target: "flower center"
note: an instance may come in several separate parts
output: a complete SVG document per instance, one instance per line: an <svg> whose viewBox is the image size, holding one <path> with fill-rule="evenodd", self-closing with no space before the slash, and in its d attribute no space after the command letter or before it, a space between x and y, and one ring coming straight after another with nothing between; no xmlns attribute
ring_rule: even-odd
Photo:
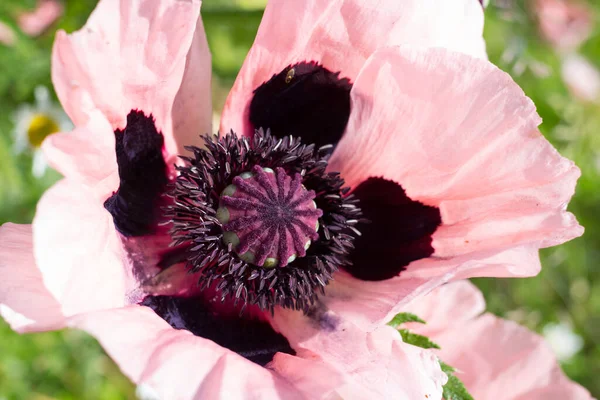
<svg viewBox="0 0 600 400"><path fill-rule="evenodd" d="M30 145L35 148L40 147L44 139L50 134L58 132L60 128L57 122L53 118L46 114L38 113L33 116L31 120L27 129L27 134Z"/></svg>
<svg viewBox="0 0 600 400"><path fill-rule="evenodd" d="M179 174L169 194L173 202L164 208L165 216L172 224L170 230L173 251L183 253L172 259L185 259L190 271L197 273L200 290L214 290L216 300L232 301L235 308L239 302L242 314L248 305L273 312L276 306L308 312L337 270L349 265L354 239L361 233L354 227L363 217L356 197L349 192L339 174L326 171L330 146L315 148L314 144L302 144L301 140L290 135L280 138L273 137L269 131L258 129L251 138L238 136L232 132L217 138L209 135L204 136L205 148L189 147L193 155L184 159L185 165L177 167Z"/></svg>
<svg viewBox="0 0 600 400"><path fill-rule="evenodd" d="M272 169L255 166L251 172L245 172L235 177L232 184L223 190L216 216L223 226L223 241L227 244L245 261L251 264L268 268L278 266L282 267L293 261L298 257L304 257L313 240L318 239L319 219L323 214L314 201L316 192L307 190L302 184L302 174L288 175L283 168Z"/></svg>

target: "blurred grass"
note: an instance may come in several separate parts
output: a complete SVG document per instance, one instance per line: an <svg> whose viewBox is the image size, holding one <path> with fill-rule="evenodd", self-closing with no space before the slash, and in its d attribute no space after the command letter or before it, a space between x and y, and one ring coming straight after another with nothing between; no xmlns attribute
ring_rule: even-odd
<svg viewBox="0 0 600 400"><path fill-rule="evenodd" d="M570 208L586 228L585 236L560 247L542 251L543 269L539 277L528 279L477 279L476 283L484 291L490 311L515 320L539 332L548 322L567 322L584 340L584 348L563 365L567 374L590 389L596 397L600 397L600 259L600 221L599 162L600 142L600 110L598 104L585 103L572 98L560 78L560 55L538 36L533 15L526 11L523 0L518 0L519 11L517 20L507 20L501 10L492 6L487 10L485 34L490 60L511 74L536 104L544 122L541 129L562 154L576 161L583 172ZM101 349L95 340L82 332L69 331L22 335L15 334L4 322L0 322L0 399L134 399L134 388ZM55 30L59 28L72 31L82 26L96 3L92 0L65 0L65 15L47 32L35 40L19 32L13 20L20 10L33 8L35 0L5 0L0 3L0 20L17 30L17 43L12 47L0 46L0 133L0 223L7 221L26 223L31 222L37 201L45 189L59 178L57 173L50 171L41 180L31 177L31 155L15 155L12 151L12 113L22 102L33 102L33 90L38 84L50 87L49 56ZM264 0L204 0L203 18L213 56L213 66L218 105L235 76L253 39L262 14L260 7ZM503 53L508 46L518 48L517 63L543 63L551 74L543 79L527 68L523 74L516 74L515 64L503 61ZM594 33L579 51L600 68L600 25L597 18L600 6L594 2L596 22Z"/></svg>
<svg viewBox="0 0 600 400"><path fill-rule="evenodd" d="M53 332L18 336L4 322L0 327L0 399L33 400L62 399L66 400L131 399L135 398L133 385L120 372L109 357L105 355L98 343L88 335L79 331Z"/></svg>

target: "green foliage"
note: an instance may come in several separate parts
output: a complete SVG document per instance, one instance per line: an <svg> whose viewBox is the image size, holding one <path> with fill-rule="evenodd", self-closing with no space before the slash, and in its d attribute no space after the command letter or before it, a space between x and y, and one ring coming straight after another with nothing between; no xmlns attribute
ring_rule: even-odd
<svg viewBox="0 0 600 400"><path fill-rule="evenodd" d="M443 362L440 362L441 369L448 377L448 381L443 387L443 396L445 400L473 400L473 398L468 392L463 383L454 375L455 369L449 365Z"/></svg>
<svg viewBox="0 0 600 400"><path fill-rule="evenodd" d="M440 346L433 342L427 337L422 335L416 334L406 329L400 329L398 330L401 335L404 342L413 345L423 348L428 349L433 348L440 349Z"/></svg>
<svg viewBox="0 0 600 400"><path fill-rule="evenodd" d="M463 383L454 375L455 369L444 362L440 361L440 366L443 372L447 375L448 379L447 383L443 387L443 396L445 400L474 400L468 392ZM413 333L406 329L397 329L401 335L404 342L412 345L426 349L440 349L440 346L435 343L425 336ZM399 313L387 324L396 328L405 323L410 322L416 322L425 324L426 322L414 314L410 313Z"/></svg>
<svg viewBox="0 0 600 400"><path fill-rule="evenodd" d="M402 313L400 313L395 316L388 324L388 325L393 327L396 328L400 325L404 323L411 322L415 322L425 324L426 322L414 314L406 312Z"/></svg>
<svg viewBox="0 0 600 400"><path fill-rule="evenodd" d="M241 66L249 48L252 44L262 17L262 10L214 10L208 9L203 12L202 16L205 28L207 34L207 38L212 54L213 71L220 77L230 82L235 78Z"/></svg>
<svg viewBox="0 0 600 400"><path fill-rule="evenodd" d="M14 333L4 322L0 321L0 398L14 400L28 399L93 400L126 400L134 398L134 388L127 378L123 376L116 365L103 351L99 344L87 334L77 331L68 331L21 335Z"/></svg>

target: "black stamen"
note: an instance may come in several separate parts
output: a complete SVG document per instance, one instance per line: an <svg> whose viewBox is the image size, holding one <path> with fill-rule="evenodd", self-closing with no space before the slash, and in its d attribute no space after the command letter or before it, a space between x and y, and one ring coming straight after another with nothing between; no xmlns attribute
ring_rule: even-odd
<svg viewBox="0 0 600 400"><path fill-rule="evenodd" d="M356 234L346 222L360 219L361 213L353 196L348 196L339 174L325 172L328 156L311 145L303 145L299 139L289 136L277 140L268 132L258 130L250 142L231 133L218 139L205 136L206 149L188 147L194 157L183 157L187 165L178 168L180 174L175 183L171 195L175 200L166 209L166 214L173 222L171 233L173 245L187 248L187 262L191 270L199 273L199 282L202 288L211 287L220 292L223 299L228 298L273 311L276 305L306 311L315 302L318 290L328 284L334 272L348 263L347 255ZM296 258L290 257L284 267L264 267L275 250L280 261L292 250ZM306 222L315 217L319 218L319 233ZM310 237L312 242L306 243L304 237ZM249 177L250 170L258 179ZM310 204L313 197L316 207Z"/></svg>

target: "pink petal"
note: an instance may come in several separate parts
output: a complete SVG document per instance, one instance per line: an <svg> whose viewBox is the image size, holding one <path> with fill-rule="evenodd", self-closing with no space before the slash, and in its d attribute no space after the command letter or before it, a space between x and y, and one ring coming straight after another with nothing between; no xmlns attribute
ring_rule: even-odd
<svg viewBox="0 0 600 400"><path fill-rule="evenodd" d="M427 326L417 323L409 325L409 329L420 329L420 333L427 335L433 332L438 332L445 329L465 323L476 317L485 311L485 300L482 294L473 284L466 280L462 280L449 284L443 285L425 296L425 301L422 296L409 303L403 310L415 314L427 322Z"/></svg>
<svg viewBox="0 0 600 400"><path fill-rule="evenodd" d="M477 398L494 398L493 393L504 393L509 397L525 396L530 399L537 398L545 400L551 398L561 399L590 398L589 394L579 387L569 382L564 376L550 348L544 343L542 338L512 322L499 319L489 313L470 323L467 329L460 334L450 331L439 338L441 347L449 349L441 352L441 356L461 371L466 385ZM543 387L548 386L566 386L572 386L572 394L566 397L557 392L549 398ZM468 349L458 343L469 343Z"/></svg>
<svg viewBox="0 0 600 400"><path fill-rule="evenodd" d="M581 100L588 102L596 102L600 100L600 70L583 56L574 53L568 55L563 58L561 68L561 76L565 84L573 96Z"/></svg>
<svg viewBox="0 0 600 400"><path fill-rule="evenodd" d="M393 394L393 398L412 400L414 395L429 394L432 399L441 397L441 385L446 381L436 357L432 353L403 344L397 332L387 327L368 335L353 328L351 333L336 337L321 336L305 342L300 346L310 346L310 350L304 351L303 358L278 353L267 370L210 341L196 336L184 330L176 330L146 307L130 306L124 308L91 312L70 318L69 325L87 331L97 338L111 357L117 362L125 374L136 383L150 386L163 399L294 399L381 398L380 394ZM356 353L359 358L368 354L368 359L352 360L352 365L346 365L357 346L361 349ZM334 344L335 339L347 340L360 337L360 342L345 342L345 346ZM300 326L301 334L310 333Z"/></svg>
<svg viewBox="0 0 600 400"><path fill-rule="evenodd" d="M192 43L186 60L185 69L180 87L175 97L172 111L173 129L178 146L178 154L182 154L186 151L182 147L200 143L198 136L212 132L212 121L213 117L212 102L211 79L212 70L211 57L201 17L199 15Z"/></svg>
<svg viewBox="0 0 600 400"><path fill-rule="evenodd" d="M97 109L101 110L114 128L124 128L126 115L133 109L140 109L148 114L152 113L166 138L166 148L170 154L177 154L179 135L187 140L193 124L202 124L194 127L197 133L210 128L211 121L198 121L200 117L186 123L181 121L181 114L193 115L198 112L198 105L210 106L204 78L208 73L210 62L201 25L195 35L200 4L199 0L190 0L173 2L163 1L121 0L117 1L102 0L98 5L83 29L70 35L59 30L54 44L52 77L58 95L66 111L77 127L86 123L85 111L81 112L82 100L88 95ZM191 52L187 76L184 83L192 86L178 96L186 68L188 52ZM198 78L190 79L189 74L195 75L200 71L204 71ZM193 90L199 90L195 97L188 94ZM176 99L179 110L172 110ZM202 111L201 116L208 115L208 111Z"/></svg>
<svg viewBox="0 0 600 400"><path fill-rule="evenodd" d="M352 112L346 134L340 142L330 162L330 170L340 172L349 186L356 186L368 177L379 176L399 182L411 198L440 208L443 223L433 236L434 255L441 257L464 255L479 251L496 251L511 246L529 244L539 247L553 246L581 235L583 231L571 214L563 211L573 192L580 172L573 162L560 156L537 129L540 119L533 104L507 75L488 62L442 49L420 49L403 47L382 49L374 54L357 79L352 91Z"/></svg>
<svg viewBox="0 0 600 400"><path fill-rule="evenodd" d="M45 284L49 291L61 305L63 314L68 316L99 309L122 307L125 303L125 293L128 279L123 261L124 257L120 240L115 230L111 215L102 206L107 192L95 190L70 180L64 180L59 182L46 192L38 204L37 212L33 222L34 255Z"/></svg>
<svg viewBox="0 0 600 400"><path fill-rule="evenodd" d="M33 36L37 36L44 32L45 30L61 16L63 12L63 5L57 0L40 0L33 11L23 13L18 16L18 24L22 31L28 35Z"/></svg>
<svg viewBox="0 0 600 400"><path fill-rule="evenodd" d="M565 52L569 52L574 50L589 38L593 31L594 24L593 13L588 4L584 2L569 0L536 0L531 3L534 12L538 17L537 19L540 31L545 38L547 40L560 51Z"/></svg>
<svg viewBox="0 0 600 400"><path fill-rule="evenodd" d="M490 314L486 314L462 326L457 325L431 338L442 347L439 357L460 371L458 375L473 396L478 399L496 399L498 393L502 393L504 398L517 399L547 400L551 399L560 400L566 399L575 400L591 399L589 392L582 387L572 382L565 376L551 350L542 338L513 322L500 319Z"/></svg>
<svg viewBox="0 0 600 400"><path fill-rule="evenodd" d="M61 312L60 305L44 286L40 272L36 266L33 254L32 233L30 225L17 225L8 223L0 227L0 314L10 324L12 329L21 332L36 331L58 329L64 326L64 318Z"/></svg>
<svg viewBox="0 0 600 400"><path fill-rule="evenodd" d="M254 89L290 64L306 61L318 61L331 71L341 71L341 75L354 80L368 57L379 47L407 43L432 47L445 47L484 58L486 54L482 36L483 24L482 6L476 0L456 0L440 2L433 0L382 0L366 2L357 0L314 0L299 2L292 2L285 0L275 0L268 3L255 42L248 55L227 100L221 121L221 132L228 132L231 128L238 133L247 133L247 108Z"/></svg>
<svg viewBox="0 0 600 400"><path fill-rule="evenodd" d="M481 292L472 284L467 281L460 281L438 288L430 294L410 303L403 311L415 312L427 321L427 325L411 324L410 328L413 332L426 335L441 346L440 359L456 368L458 375L475 399L494 400L502 393L502 398L542 400L553 399L560 400L565 399L576 400L591 399L590 394L580 386L570 381L562 372L550 348L541 337L510 321L503 320L490 314L478 316L484 307ZM447 315L437 312L441 307Z"/></svg>
<svg viewBox="0 0 600 400"><path fill-rule="evenodd" d="M107 352L119 365L125 374L136 383L149 385L161 398L177 400L192 399L299 399L303 397L286 382L268 370L255 364L220 346L209 340L198 337L185 330L175 330L166 322L149 309L141 306L130 306L125 308L93 312L72 318L70 325L87 331L97 338Z"/></svg>
<svg viewBox="0 0 600 400"><path fill-rule="evenodd" d="M321 361L334 368L343 378L345 383L334 391L341 398L361 398L436 399L441 398L442 385L446 383L446 376L441 371L436 357L429 351L414 347L403 343L398 332L391 327L382 326L371 332L367 332L342 319L333 312L319 310L308 316L300 312L279 309L272 321L274 328L282 333L297 352L299 357ZM278 365L277 357L273 365Z"/></svg>
<svg viewBox="0 0 600 400"><path fill-rule="evenodd" d="M336 273L335 279L326 289L326 295L323 300L327 307L341 316L366 329L371 329L389 321L411 301L450 281L485 274L502 277L511 276L529 276L537 274L540 269L538 247L522 246L493 252L480 252L458 257L443 259L434 258L424 259L411 263L408 268L397 277L382 281L373 282L361 281L342 271Z"/></svg>
<svg viewBox="0 0 600 400"><path fill-rule="evenodd" d="M66 177L93 185L109 177L117 171L117 166L115 152L115 140L112 128L110 124L99 110L95 110L89 113L89 120L84 124L70 132L58 133L47 137L41 145L49 164Z"/></svg>
<svg viewBox="0 0 600 400"><path fill-rule="evenodd" d="M340 395L338 391L348 384L347 378L344 374L317 357L308 356L304 358L283 353L276 353L273 360L267 367L273 370L280 376L284 378L301 392L307 395L312 394L312 398L333 399L338 399Z"/></svg>

